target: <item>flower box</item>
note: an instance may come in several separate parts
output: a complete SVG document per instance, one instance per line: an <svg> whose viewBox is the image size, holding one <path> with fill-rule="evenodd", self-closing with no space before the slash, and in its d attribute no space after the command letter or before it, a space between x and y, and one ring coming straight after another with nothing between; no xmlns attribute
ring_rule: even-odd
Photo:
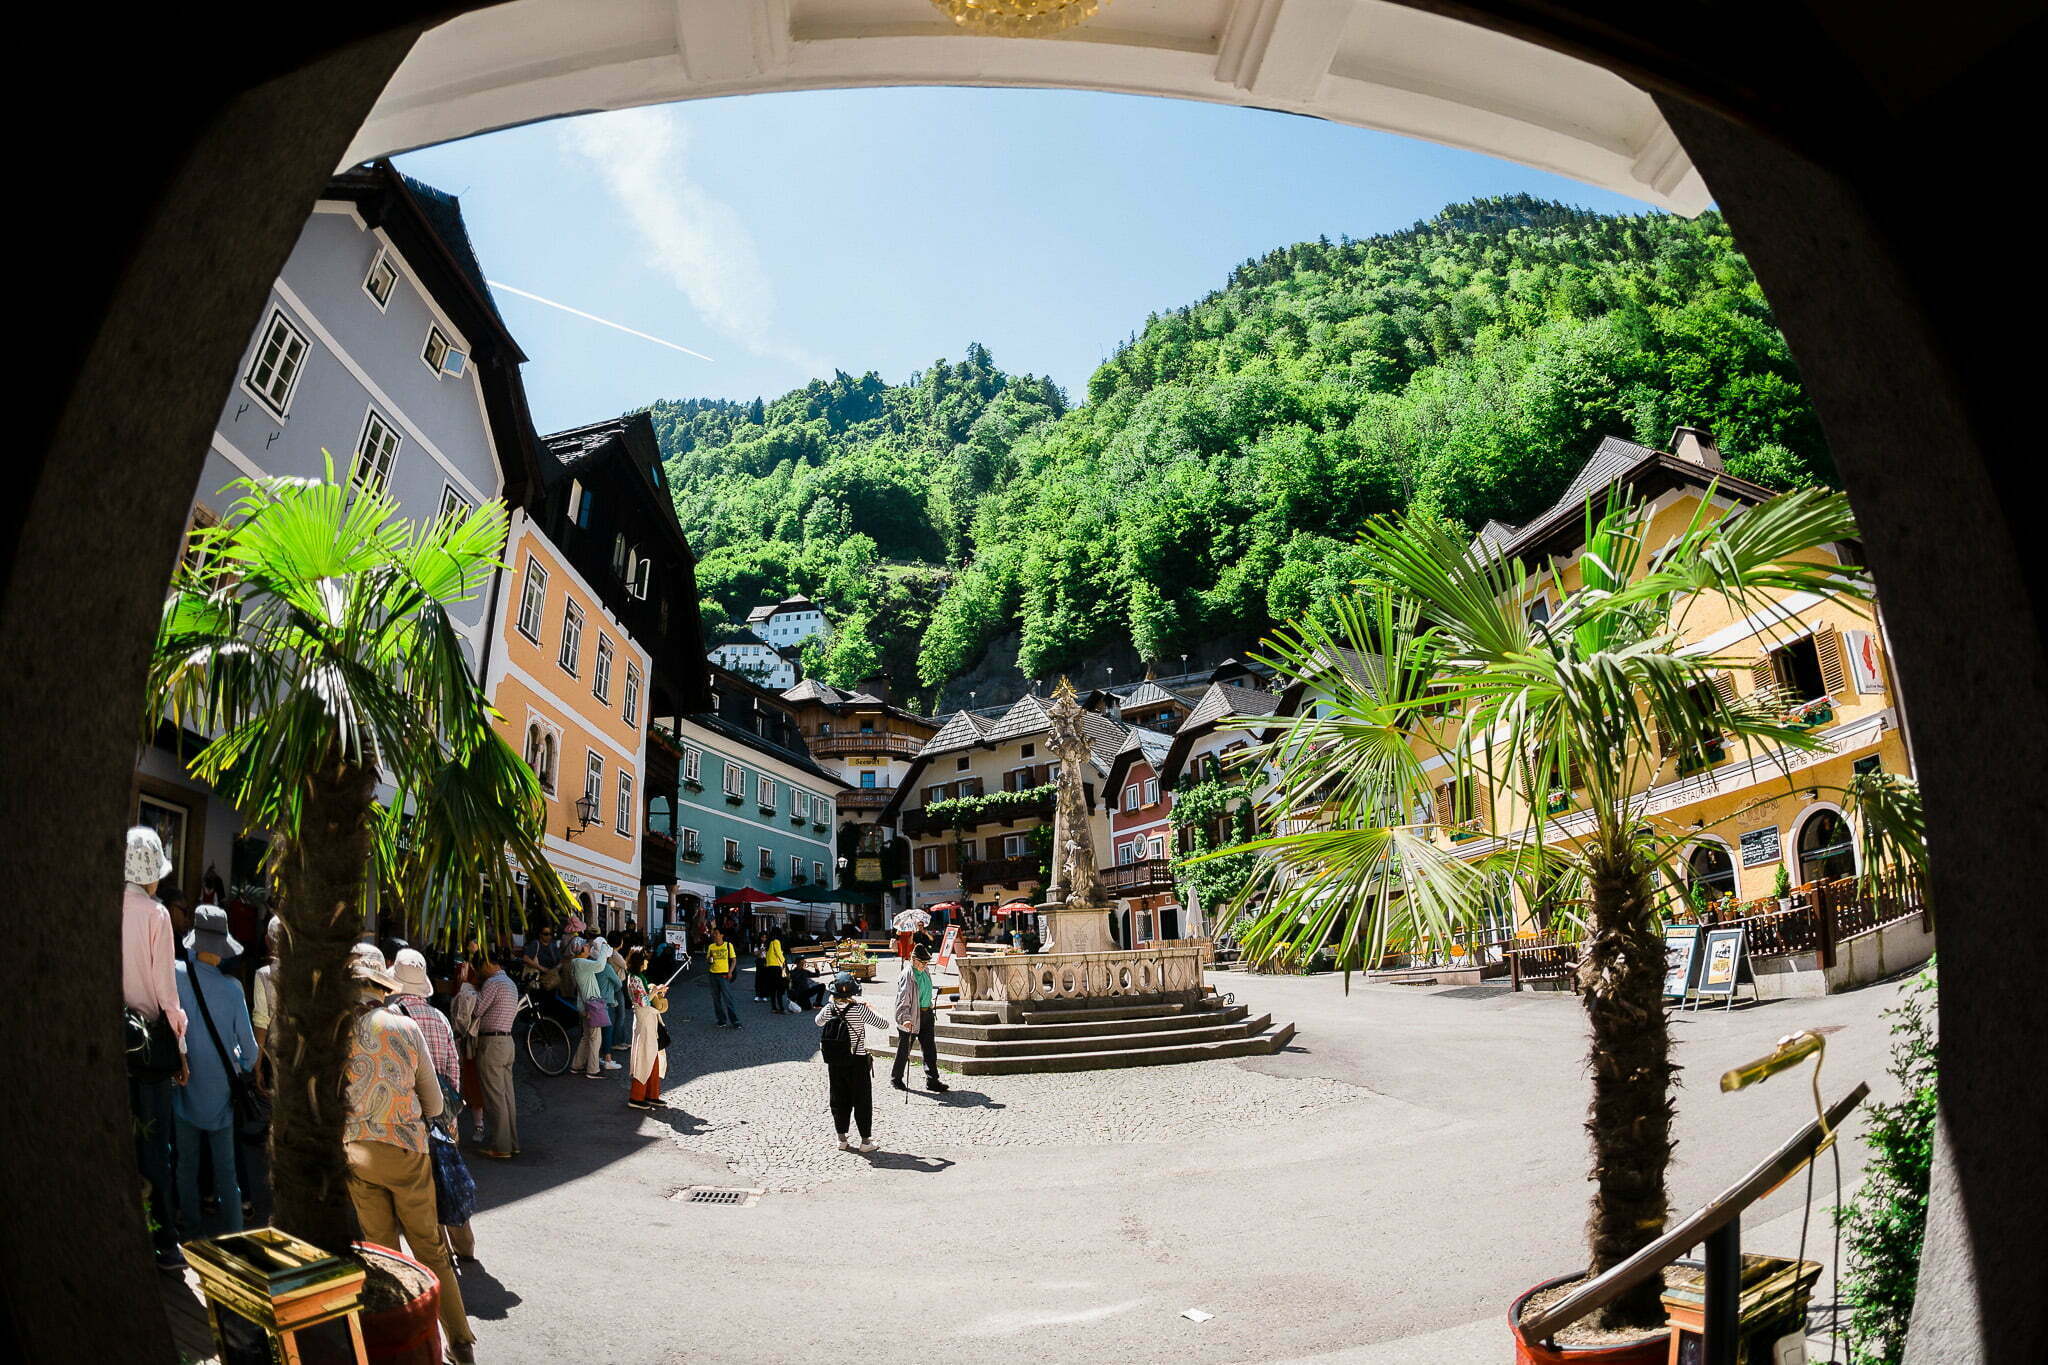
<svg viewBox="0 0 2048 1365"><path fill-rule="evenodd" d="M813 826L814 831L821 834L829 832L829 827L826 823L814 821Z"/></svg>
<svg viewBox="0 0 2048 1365"><path fill-rule="evenodd" d="M696 793L701 793L704 789L702 783L698 781L689 779L683 779L682 786L687 790Z"/></svg>
<svg viewBox="0 0 2048 1365"><path fill-rule="evenodd" d="M806 823L807 817L797 815L793 815L789 818L793 826L800 827Z"/></svg>
<svg viewBox="0 0 2048 1365"><path fill-rule="evenodd" d="M1572 808L1572 793L1568 791L1555 791L1548 794L1544 802L1546 814L1559 814Z"/></svg>
<svg viewBox="0 0 2048 1365"><path fill-rule="evenodd" d="M728 793L725 797L726 804L736 807L742 805L745 797L738 795Z"/></svg>
<svg viewBox="0 0 2048 1365"><path fill-rule="evenodd" d="M735 873L742 871L744 867L744 863L736 860L727 860L722 863L725 870Z"/></svg>
<svg viewBox="0 0 2048 1365"><path fill-rule="evenodd" d="M772 816L777 813L777 807L770 805L758 805L757 808L762 815Z"/></svg>
<svg viewBox="0 0 2048 1365"><path fill-rule="evenodd" d="M684 861L695 864L702 862L703 854L701 849L683 849L678 856Z"/></svg>

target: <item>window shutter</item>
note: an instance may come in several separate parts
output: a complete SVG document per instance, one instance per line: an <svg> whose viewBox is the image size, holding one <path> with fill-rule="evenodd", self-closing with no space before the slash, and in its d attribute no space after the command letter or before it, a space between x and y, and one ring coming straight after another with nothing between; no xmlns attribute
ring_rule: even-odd
<svg viewBox="0 0 2048 1365"><path fill-rule="evenodd" d="M1736 696L1734 679L1732 673L1726 670L1716 671L1712 676L1713 687L1723 705L1732 704Z"/></svg>
<svg viewBox="0 0 2048 1365"><path fill-rule="evenodd" d="M1435 824L1448 828L1453 822L1453 806L1454 782L1445 782L1437 788L1434 805Z"/></svg>
<svg viewBox="0 0 2048 1365"><path fill-rule="evenodd" d="M1767 652L1749 667L1753 676L1755 690L1768 698L1777 692L1779 685L1779 678L1775 659L1773 655Z"/></svg>
<svg viewBox="0 0 2048 1365"><path fill-rule="evenodd" d="M1848 694L1844 651L1839 633L1833 626L1825 625L1816 629L1813 637L1824 686L1829 696L1839 704Z"/></svg>

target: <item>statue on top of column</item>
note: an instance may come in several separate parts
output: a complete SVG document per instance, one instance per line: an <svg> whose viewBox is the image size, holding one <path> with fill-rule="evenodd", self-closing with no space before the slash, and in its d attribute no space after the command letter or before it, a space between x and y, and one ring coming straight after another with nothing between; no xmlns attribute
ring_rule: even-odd
<svg viewBox="0 0 2048 1365"><path fill-rule="evenodd" d="M1053 831L1051 879L1047 899L1078 907L1100 907L1109 903L1098 872L1087 808L1086 777L1091 767L1091 749L1084 722L1084 712L1071 681L1063 676L1054 690L1047 711L1050 723L1049 745L1060 764Z"/></svg>

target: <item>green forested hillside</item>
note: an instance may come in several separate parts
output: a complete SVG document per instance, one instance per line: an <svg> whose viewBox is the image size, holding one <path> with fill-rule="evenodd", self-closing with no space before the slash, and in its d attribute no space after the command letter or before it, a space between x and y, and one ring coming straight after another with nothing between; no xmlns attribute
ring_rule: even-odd
<svg viewBox="0 0 2048 1365"><path fill-rule="evenodd" d="M844 682L886 663L901 684L934 686L971 664L991 638L1021 629L1023 669L1042 675L1122 637L1155 658L1178 645L1296 613L1362 571L1348 542L1367 516L1412 504L1473 527L1490 517L1516 523L1549 502L1603 434L1663 445L1680 422L1713 429L1733 471L1772 485L1832 480L1832 467L1784 343L1721 218L1613 217L1516 196L1454 206L1406 231L1358 241L1298 243L1238 267L1225 288L1184 309L1153 318L1091 377L1086 403L1072 409L1047 381L1003 374L979 346L898 386L840 375L766 404L687 401L653 405L685 529L703 557L700 578L713 628L768 596L803 589L845 622L822 672Z"/></svg>

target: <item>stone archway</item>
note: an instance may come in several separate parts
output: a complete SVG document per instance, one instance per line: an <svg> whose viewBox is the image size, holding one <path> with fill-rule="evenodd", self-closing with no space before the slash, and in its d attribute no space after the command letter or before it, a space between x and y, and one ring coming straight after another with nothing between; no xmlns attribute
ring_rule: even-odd
<svg viewBox="0 0 2048 1365"><path fill-rule="evenodd" d="M1791 341L1865 528L1927 798L1947 998L1941 1032L1944 1130L1913 1361L2020 1358L2044 1333L2038 1292L2048 1179L2012 1131L2048 1131L2048 1095L2011 1084L2004 1059L2039 1049L2044 1026L2029 996L2007 988L2005 949L2036 889L2013 849L2039 846L2042 818L1983 775L2048 766L2048 714L2015 703L2048 690L2041 561L2020 551L2035 428L2028 351L1980 313L2005 295L1955 287L1959 272L1996 264L1957 255L1955 222L1899 189L1935 184L1994 190L2010 181L2010 132L2039 120L2029 104L2043 46L2038 9L1979 1L1873 11L1845 0L1770 5L1516 0L1215 0L1164 63L1235 53L1232 102L1290 108L1340 71L1303 75L1304 36L1338 27L1344 40L1405 9L1423 10L1611 72L1642 89L1727 213ZM76 54L104 113L127 116L118 164L103 157L101 122L45 120L30 130L79 194L24 196L25 210L63 214L65 230L40 237L35 282L53 291L19 380L18 486L0 508L6 582L0 601L0 761L15 894L28 904L112 904L143 652L209 429L256 310L309 206L421 32L470 4L375 0L275 26L231 6L129 14L113 33L90 7L51 12L46 47ZM9 1299L0 1342L24 1358L171 1359L128 1187L103 1175L122 1166L127 1120L115 1058L118 948L113 924L82 912L69 943L26 942L15 1005L43 1026L0 1064L0 1140L34 1182L72 1195L10 1208L1 1263ZM655 83L678 61L707 84L748 77L705 59L778 61L774 23L824 13L806 0L650 0L644 10L713 25L705 41L676 47L657 25L634 72ZM1509 106L1517 82L1486 90L1382 68L1370 85L1445 106L1437 137L1460 142L1453 125L1516 123L1649 170L1659 143L1613 138L1611 122ZM573 86L568 19L490 55L536 82ZM984 66L958 78L985 84L1120 85ZM1062 39L1062 62L1112 65L1114 47ZM568 11L530 0L511 9L542 18ZM882 64L864 84L915 80ZM845 40L816 29L814 54Z"/></svg>

